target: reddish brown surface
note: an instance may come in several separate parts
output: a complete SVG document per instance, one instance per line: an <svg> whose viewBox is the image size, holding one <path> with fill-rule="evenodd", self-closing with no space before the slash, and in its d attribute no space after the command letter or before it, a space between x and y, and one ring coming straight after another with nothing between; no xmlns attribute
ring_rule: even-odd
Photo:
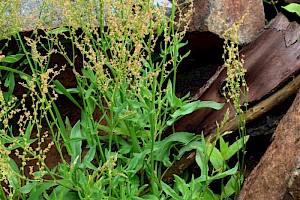
<svg viewBox="0 0 300 200"><path fill-rule="evenodd" d="M284 15L279 15L271 25L260 35L258 39L246 46L241 52L245 57L245 67L247 71L246 76L246 80L250 90L248 98L248 102L251 104L261 100L277 88L290 77L300 70L300 42L296 40L289 46L286 45L287 37L286 30L291 24ZM234 116L234 112L227 103L221 110L217 111L210 109L202 109L184 117L175 124L176 131L186 131L199 133L202 131L207 134L210 130L214 128L216 121L222 121L227 108L231 109L230 119ZM224 98L219 91L220 91L226 76L226 70L222 69L220 74L211 84L205 91L202 91L200 95L196 95L196 99L203 100L209 100L219 102L225 102ZM296 33L300 28L300 26L293 24Z"/></svg>
<svg viewBox="0 0 300 200"><path fill-rule="evenodd" d="M238 200L266 199L273 200L282 199L290 186L294 190L289 190L292 199L300 199L299 193L300 189L299 180L300 154L300 93L299 91L298 94L289 110L280 123L273 136L273 141L259 163L246 180ZM298 173L298 177L292 177L294 173ZM292 178L296 180L291 180Z"/></svg>
<svg viewBox="0 0 300 200"><path fill-rule="evenodd" d="M244 20L243 24L240 28L239 33L239 42L243 43L243 44L251 42L252 40L256 38L257 34L263 27L265 18L264 13L263 4L261 0L220 0L216 1L208 0L194 0L194 11L189 28L190 31L209 31L220 36L222 39L224 31L229 27L240 20L245 14L247 15ZM250 12L247 12L248 8ZM256 12L252 12L253 9Z"/></svg>

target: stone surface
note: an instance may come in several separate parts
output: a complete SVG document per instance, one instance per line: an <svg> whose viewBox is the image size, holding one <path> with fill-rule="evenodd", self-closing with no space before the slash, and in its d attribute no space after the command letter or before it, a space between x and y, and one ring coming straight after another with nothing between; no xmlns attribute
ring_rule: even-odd
<svg viewBox="0 0 300 200"><path fill-rule="evenodd" d="M218 35L221 37L226 29L231 26L235 23L239 21L244 14L249 11L245 18L244 22L240 29L238 36L240 44L248 43L255 39L258 35L260 31L264 26L265 18L264 14L264 10L262 0L217 0L194 0L194 6L195 10L190 28L190 31L209 31Z"/></svg>
<svg viewBox="0 0 300 200"><path fill-rule="evenodd" d="M285 194L283 199L286 200L295 200L300 199L300 158L299 156L298 163L298 164L295 170L293 171L288 183L288 187Z"/></svg>
<svg viewBox="0 0 300 200"><path fill-rule="evenodd" d="M239 20L245 13L247 9L250 9L239 32L239 41L241 44L248 43L256 37L264 25L264 20L265 22L262 0L217 0L194 0L194 7L195 9L189 31L198 31L202 32L209 31L221 37L226 29ZM23 31L33 30L37 26L41 28L50 26L57 27L61 25L63 20L60 7L64 5L46 5L52 1L38 0L23 0L20 11L20 16L24 19L23 24ZM161 6L165 4L167 5L166 15L170 15L171 9L171 0L154 0L154 6ZM37 23L40 14L46 16L43 25ZM54 10L50 8L58 8ZM178 0L181 2L184 0Z"/></svg>
<svg viewBox="0 0 300 200"><path fill-rule="evenodd" d="M22 0L19 13L20 17L23 19L22 24L22 31L27 31L35 29L37 27L41 28L48 27L59 27L62 23L63 20L62 17L61 9L59 9L60 5L52 5L54 4L49 1L41 0ZM40 24L40 20L39 19L41 15L43 20L43 24Z"/></svg>
<svg viewBox="0 0 300 200"><path fill-rule="evenodd" d="M59 2L62 4L59 5L51 3L51 1L47 0L22 0L22 1L19 14L22 19L23 19L22 24L23 22L22 30L25 31L29 31L34 29L37 27L42 28L57 27L61 26L64 22L64 18L62 16L62 11L61 7L64 6L62 2ZM172 4L167 0L153 0L153 3L154 7L162 6L166 6L166 14L168 17L171 13L172 8ZM41 24L39 19L41 15L42 23L43 24ZM95 15L97 14L95 10ZM73 0L71 1L74 2Z"/></svg>
<svg viewBox="0 0 300 200"><path fill-rule="evenodd" d="M241 191L238 200L268 199L270 200L291 199L299 199L299 194L300 183L299 178L300 160L300 156L299 152L300 148L300 93L299 91L292 105L278 126L273 136L273 141L262 158L259 163L247 178Z"/></svg>

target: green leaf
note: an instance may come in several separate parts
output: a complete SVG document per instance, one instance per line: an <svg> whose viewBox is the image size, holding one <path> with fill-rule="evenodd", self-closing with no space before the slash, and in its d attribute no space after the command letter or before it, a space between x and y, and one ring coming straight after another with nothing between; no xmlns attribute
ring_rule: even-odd
<svg viewBox="0 0 300 200"><path fill-rule="evenodd" d="M65 199L67 198L63 198L65 194L66 194L71 190L63 186L59 185L56 187L55 187L51 194L50 193L49 200L60 199L62 200Z"/></svg>
<svg viewBox="0 0 300 200"><path fill-rule="evenodd" d="M92 93L95 93L95 86L96 88L95 84L91 84L86 91L85 89L83 93L84 95L84 99L89 99L91 97Z"/></svg>
<svg viewBox="0 0 300 200"><path fill-rule="evenodd" d="M70 180L66 179L59 179L61 180L56 180L56 183L58 183L58 185L61 185L57 187L61 187L72 188L73 184ZM59 167L67 167L62 170L66 171L70 170L69 166L67 164L63 166L62 165ZM67 173L69 173L68 171ZM73 190L75 190L74 188Z"/></svg>
<svg viewBox="0 0 300 200"><path fill-rule="evenodd" d="M222 199L225 199L229 197L237 191L238 191L239 184L238 183L237 176L235 175L233 175L226 184L224 188L223 187L221 195Z"/></svg>
<svg viewBox="0 0 300 200"><path fill-rule="evenodd" d="M66 91L71 94L78 94L79 92L78 88L69 88L67 89L66 87ZM55 87L55 91L59 94L65 94L63 92L56 88Z"/></svg>
<svg viewBox="0 0 300 200"><path fill-rule="evenodd" d="M192 150L196 149L197 146L201 146L201 142L199 141L193 141L183 146L179 151L178 155L174 156L175 160L179 160L182 156L183 154Z"/></svg>
<svg viewBox="0 0 300 200"><path fill-rule="evenodd" d="M176 185L183 196L186 197L189 192L189 187L187 183L182 179L178 176L176 175L174 175L175 180L176 184Z"/></svg>
<svg viewBox="0 0 300 200"><path fill-rule="evenodd" d="M283 6L283 8L290 12L295 12L300 18L300 4L294 3L292 3L286 6Z"/></svg>
<svg viewBox="0 0 300 200"><path fill-rule="evenodd" d="M4 57L1 61L1 62L6 63L10 63L10 64L18 62L25 54L14 54L16 55L11 55Z"/></svg>
<svg viewBox="0 0 300 200"><path fill-rule="evenodd" d="M136 173L138 171L142 168L145 162L145 157L147 153L147 151L143 151L139 153L135 153L134 152L133 157L128 164L127 172L128 170L131 174L132 173L130 177L128 178L132 178Z"/></svg>
<svg viewBox="0 0 300 200"><path fill-rule="evenodd" d="M119 144L121 144L121 148L119 150L119 154L126 154L130 152L131 150L132 152L133 145L131 144L129 144L126 142L122 143Z"/></svg>
<svg viewBox="0 0 300 200"><path fill-rule="evenodd" d="M68 32L70 30L68 28L64 27L59 27L61 28L56 28L48 31L49 34L59 34L64 32Z"/></svg>
<svg viewBox="0 0 300 200"><path fill-rule="evenodd" d="M223 157L219 150L212 144L208 144L207 147L207 153L209 157L209 159L213 166L216 170L220 170L223 169L225 161L223 158Z"/></svg>
<svg viewBox="0 0 300 200"><path fill-rule="evenodd" d="M72 96L68 90L57 80L54 80L53 82L56 87L55 90L56 91L59 93L62 93L63 94L71 100L78 108L83 109L79 104Z"/></svg>
<svg viewBox="0 0 300 200"><path fill-rule="evenodd" d="M12 186L13 189L16 189L20 187L20 183L16 175L15 174L11 174L13 175L7 177L8 181L9 181L9 185Z"/></svg>
<svg viewBox="0 0 300 200"><path fill-rule="evenodd" d="M105 61L105 65L109 68L111 73L112 73L113 77L116 77L117 75L117 73L115 69L110 63L111 62Z"/></svg>
<svg viewBox="0 0 300 200"><path fill-rule="evenodd" d="M151 67L151 66L147 60L143 59L142 58L142 62L145 68L149 69L149 73L151 73L153 70L152 71L153 67Z"/></svg>
<svg viewBox="0 0 300 200"><path fill-rule="evenodd" d="M64 141L67 141L68 139L68 134L64 123L63 122L61 115L55 103L53 102L52 101L53 110L54 108L56 118L59 124L59 130L60 128L59 135L60 133ZM65 145L68 153L70 156L72 153L70 147L70 145Z"/></svg>
<svg viewBox="0 0 300 200"><path fill-rule="evenodd" d="M77 159L79 159L79 163L80 161L82 148L81 150L82 142L82 140L79 141L75 141L70 143L71 150L72 152L71 161L72 165L76 160ZM70 139L79 138L83 137L82 136L81 132L80 121L77 121L77 122L73 127L70 134Z"/></svg>
<svg viewBox="0 0 300 200"><path fill-rule="evenodd" d="M161 185L164 192L171 197L172 197L172 199L178 200L182 200L183 198L178 195L171 187L163 182L161 182Z"/></svg>
<svg viewBox="0 0 300 200"><path fill-rule="evenodd" d="M70 144L76 142L82 141L84 138L82 137L76 137L69 139L63 144Z"/></svg>
<svg viewBox="0 0 300 200"><path fill-rule="evenodd" d="M14 73L12 72L10 72L8 76L5 80L4 86L9 88L8 93L8 94L11 98L15 85L15 80Z"/></svg>
<svg viewBox="0 0 300 200"><path fill-rule="evenodd" d="M181 106L182 106L182 100L176 97L176 96L173 90L171 81L169 80L168 82L166 94L168 101L172 108L177 108Z"/></svg>
<svg viewBox="0 0 300 200"><path fill-rule="evenodd" d="M92 82L96 83L97 81L97 79L94 72L90 69L86 69L82 68L81 70L84 77L85 77L91 80L91 82Z"/></svg>
<svg viewBox="0 0 300 200"><path fill-rule="evenodd" d="M144 108L145 110L149 110L149 107L143 102L135 100L129 99L127 99L128 104L133 108L136 109Z"/></svg>
<svg viewBox="0 0 300 200"><path fill-rule="evenodd" d="M178 110L177 110L172 114L171 115L172 120L167 121L167 125L171 125L177 120L181 117L189 114L201 108L212 108L218 110L222 108L224 104L217 103L212 101L195 101L184 105Z"/></svg>
<svg viewBox="0 0 300 200"><path fill-rule="evenodd" d="M77 183L78 181L78 187L80 187L82 191L87 191L87 189L89 186L88 181L89 177L84 174L87 172L81 171L78 170L76 174L76 178L74 179ZM75 184L77 184L76 182Z"/></svg>
<svg viewBox="0 0 300 200"><path fill-rule="evenodd" d="M95 146L91 147L87 153L84 158L84 162L90 162L94 159L96 151L96 146L94 145Z"/></svg>
<svg viewBox="0 0 300 200"><path fill-rule="evenodd" d="M196 157L195 159L198 166L200 167L201 171L201 176L205 177L208 176L208 162L206 150L206 143L203 133L201 136L201 145L197 146L196 147Z"/></svg>
<svg viewBox="0 0 300 200"><path fill-rule="evenodd" d="M202 149L201 151L198 147L196 151L196 155L195 159L197 164L201 170L201 177L206 177L208 174L208 165L206 160L206 156L205 153L202 152Z"/></svg>
<svg viewBox="0 0 300 200"><path fill-rule="evenodd" d="M192 51L189 51L183 55L180 55L180 58L181 60L189 56L191 52Z"/></svg>
<svg viewBox="0 0 300 200"><path fill-rule="evenodd" d="M174 53L178 53L179 49L183 47L187 44L189 43L187 42L183 43L178 43L174 45L170 46L170 48Z"/></svg>
<svg viewBox="0 0 300 200"><path fill-rule="evenodd" d="M237 172L238 168L238 163L237 163L234 168L228 170L223 172L218 173L210 178L212 179L211 180L221 179L227 176L233 175Z"/></svg>
<svg viewBox="0 0 300 200"><path fill-rule="evenodd" d="M21 78L27 81L31 80L32 78L32 77L25 73L21 71L8 67L4 66L0 66L0 70L4 70L19 74Z"/></svg>
<svg viewBox="0 0 300 200"><path fill-rule="evenodd" d="M90 162L94 159L96 151L96 147L94 144L94 146L90 148L86 155L85 154L83 162L81 166L84 167L86 167L94 170L98 169Z"/></svg>
<svg viewBox="0 0 300 200"><path fill-rule="evenodd" d="M148 194L150 195L146 195L142 196L142 199L151 200L159 200L156 196L152 195Z"/></svg>
<svg viewBox="0 0 300 200"><path fill-rule="evenodd" d="M189 42L185 42L183 43L179 43L176 45L178 49L183 47L187 45L188 43Z"/></svg>
<svg viewBox="0 0 300 200"><path fill-rule="evenodd" d="M194 134L186 132L178 132L174 133L163 140L155 143L154 148L154 154L155 158L157 161L161 161L163 162L165 166L169 167L173 164L170 161L170 149L177 144L181 144L186 145L190 142L197 138Z"/></svg>
<svg viewBox="0 0 300 200"><path fill-rule="evenodd" d="M79 197L77 192L68 192L67 194L63 196L63 200L78 200L81 198Z"/></svg>
<svg viewBox="0 0 300 200"><path fill-rule="evenodd" d="M137 196L132 196L131 199L134 200L143 200L145 198L135 197Z"/></svg>
<svg viewBox="0 0 300 200"><path fill-rule="evenodd" d="M15 173L20 174L19 167L18 166L13 159L10 158L9 164L11 168Z"/></svg>
<svg viewBox="0 0 300 200"><path fill-rule="evenodd" d="M20 141L16 144L12 146L11 150L13 150L20 147L23 148L24 148L25 145L24 138L20 137L15 137L13 138ZM36 139L31 139L26 142L26 144L31 144L37 140L39 138L34 138Z"/></svg>
<svg viewBox="0 0 300 200"><path fill-rule="evenodd" d="M202 198L200 199L207 200L218 200L220 199L218 195L213 192L210 188L206 187L205 186L203 193L202 195L201 193Z"/></svg>
<svg viewBox="0 0 300 200"><path fill-rule="evenodd" d="M219 138L220 146L220 151L223 157L224 157L224 156L228 149L229 143L224 141L223 137L221 137Z"/></svg>
<svg viewBox="0 0 300 200"><path fill-rule="evenodd" d="M97 124L97 128L104 131L108 133L111 133L112 129L111 131L111 127L99 124Z"/></svg>
<svg viewBox="0 0 300 200"><path fill-rule="evenodd" d="M249 139L249 135L246 136L242 138L241 138L228 147L227 151L226 152L224 156L223 154L223 158L226 160L230 159L233 155L237 153L244 145L245 147L245 144L248 140Z"/></svg>
<svg viewBox="0 0 300 200"><path fill-rule="evenodd" d="M39 184L36 188L35 186L35 190L31 190L30 195L28 199L29 200L37 200L41 199L41 194L47 190L48 189L57 185L57 183L53 182L42 182L44 183L39 183Z"/></svg>
<svg viewBox="0 0 300 200"><path fill-rule="evenodd" d="M32 129L32 125L30 120L28 124L29 125L27 125L24 137L27 141L30 140Z"/></svg>
<svg viewBox="0 0 300 200"><path fill-rule="evenodd" d="M55 197L54 199L53 198L49 198L51 197L46 193L43 193L43 195L44 199L49 200L59 200L63 199L62 198L60 195L59 198Z"/></svg>
<svg viewBox="0 0 300 200"><path fill-rule="evenodd" d="M140 86L141 95L143 98L151 100L152 98L152 93L149 89L144 86L142 86L141 88Z"/></svg>
<svg viewBox="0 0 300 200"><path fill-rule="evenodd" d="M34 188L38 185L38 182L31 182L33 183L29 183L22 187L18 189L19 191L20 192L24 194L27 194L28 193Z"/></svg>
<svg viewBox="0 0 300 200"><path fill-rule="evenodd" d="M45 170L41 170L39 171L35 171L33 174L34 177L40 177L46 174L47 174L49 173Z"/></svg>
<svg viewBox="0 0 300 200"><path fill-rule="evenodd" d="M160 149L161 145L164 145L171 142L171 143L175 142L179 142L186 145L187 144L192 141L196 138L198 138L195 134L187 132L177 132L170 135L163 140L159 142L156 143L155 146Z"/></svg>

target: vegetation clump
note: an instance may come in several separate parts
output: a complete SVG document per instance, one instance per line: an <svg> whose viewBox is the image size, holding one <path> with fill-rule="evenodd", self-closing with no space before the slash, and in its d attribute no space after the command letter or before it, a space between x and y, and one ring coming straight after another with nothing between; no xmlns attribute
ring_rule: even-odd
<svg viewBox="0 0 300 200"><path fill-rule="evenodd" d="M26 22L38 13L39 19L33 23L42 27L48 24L48 28L34 30L30 36L24 37L20 34L22 23L18 11L22 1L1 1L0 11L1 15L0 22L2 30L0 39L16 40L19 52L9 51L9 47L4 46L1 51L1 79L0 102L0 149L1 153L0 162L1 180L0 199L168 199L222 199L232 197L237 192L241 182L237 181L238 163L232 168L226 162L240 150L247 138L243 137L231 145L219 138L220 150L212 143L206 142L203 136L199 136L186 132L176 132L163 139L165 129L173 126L175 121L197 109L206 108L221 109L223 105L215 102L201 101L190 101L187 94L183 99L176 97L175 90L177 67L188 54L181 55L178 50L187 44L182 41L191 19L193 5L192 0L179 4L174 0L170 16L165 16L166 6L162 5L153 6L153 1L133 0L107 0L103 1L85 0L70 1L54 0L44 1L40 10L35 11L27 18ZM168 185L162 181L165 171L186 152L197 149L196 161L201 171L201 177L194 177L191 173L183 177L175 176L175 185ZM80 119L72 124L68 117L63 117L57 105L57 99L63 95L68 98L80 111ZM71 68L76 80L76 87L66 88L57 78L61 73ZM221 193L218 194L208 187L213 180L222 179ZM50 168L47 156L52 152L58 153L59 162ZM20 81L24 94L20 97L15 96L16 80ZM57 28L52 24L57 12L61 13L62 24ZM61 56L67 64L51 64L55 56ZM61 8L55 11L51 5ZM5 20L5 16L10 16L11 20ZM235 79L227 81L241 82Z"/></svg>

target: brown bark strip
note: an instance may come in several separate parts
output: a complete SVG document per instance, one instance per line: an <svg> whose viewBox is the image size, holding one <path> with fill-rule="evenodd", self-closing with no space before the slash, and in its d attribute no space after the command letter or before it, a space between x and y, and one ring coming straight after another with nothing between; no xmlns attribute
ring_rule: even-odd
<svg viewBox="0 0 300 200"><path fill-rule="evenodd" d="M282 199L288 187L290 178L291 178L293 171L297 170L297 165L299 165L300 157L300 91L299 91L292 105L283 119L282 119L273 136L273 141L259 163L251 173L244 183L244 186L240 193L239 200L265 199L274 200Z"/></svg>
<svg viewBox="0 0 300 200"><path fill-rule="evenodd" d="M262 101L255 106L251 108L247 111L245 113L245 117L246 123L248 123L258 118L277 106L284 102L285 100L297 92L300 88L300 75L299 75L295 78L289 83L284 87L272 95L268 98ZM223 133L227 131L233 131L237 130L239 125L238 121L234 118L227 122L226 122L219 132ZM217 134L216 130L209 134L207 138L211 141L214 140Z"/></svg>
<svg viewBox="0 0 300 200"><path fill-rule="evenodd" d="M283 102L298 91L300 88L300 75L299 75L284 87L272 95L268 98L262 101L247 111L246 110L245 116L246 122L250 122L266 113ZM173 174L179 175L194 162L195 156L195 152L192 152L183 156L180 160L176 161L174 165L166 172L162 180L166 182L171 182L173 179ZM227 131L234 131L238 129L238 122L234 119L229 120L231 121L226 122L221 130L219 131L221 134ZM215 130L205 138L212 142L216 136L217 130Z"/></svg>
<svg viewBox="0 0 300 200"><path fill-rule="evenodd" d="M245 77L250 90L247 99L248 102L253 105L265 98L271 94L292 76L300 70L300 42L294 39L294 35L288 34L288 32L298 33L300 26L294 22L290 23L284 15L280 14L264 31L256 40L243 48L241 52L245 58L245 62L244 66L247 72ZM224 108L218 111L211 109L201 109L196 111L189 115L183 117L175 123L175 130L179 132L184 131L196 133L201 133L202 131L206 134L210 133L215 127L216 121L221 122L227 109L230 109L230 113L229 120L234 118L234 112L229 104L225 104ZM213 77L208 86L198 92L193 99L202 100L208 100L222 103L227 102L220 92L226 77L226 69L221 68L217 75ZM167 130L166 135L171 134L172 130Z"/></svg>
<svg viewBox="0 0 300 200"><path fill-rule="evenodd" d="M284 15L280 14L274 19L260 36L253 42L243 48L241 54L245 55L245 67L247 71L246 78L250 90L248 98L248 102L257 105L246 111L246 121L249 122L260 116L279 104L298 90L300 86L300 76L296 77L293 81L273 95L263 101L261 101L271 94L291 77L297 73L300 69L300 42L295 39L294 34L289 33L298 33L300 30L300 25L294 22L290 23ZM231 110L228 122L222 127L221 134L225 131L233 131L237 129L238 125L234 117L234 112L229 104L225 104L224 108L218 111L210 109L202 109L194 112L182 118L175 123L175 127L176 131L186 131L200 134L202 130L205 134L212 133L205 138L212 140L216 137L216 121L221 122L227 109ZM219 92L226 77L226 70L222 66L206 85L194 96L193 100L209 100L219 102L226 102L224 98ZM195 151L184 156L171 167L164 175L163 180L169 182L173 180L173 174L180 174L189 166L193 163L195 156ZM171 130L167 130L165 135L171 134ZM260 101L262 103L257 104Z"/></svg>

